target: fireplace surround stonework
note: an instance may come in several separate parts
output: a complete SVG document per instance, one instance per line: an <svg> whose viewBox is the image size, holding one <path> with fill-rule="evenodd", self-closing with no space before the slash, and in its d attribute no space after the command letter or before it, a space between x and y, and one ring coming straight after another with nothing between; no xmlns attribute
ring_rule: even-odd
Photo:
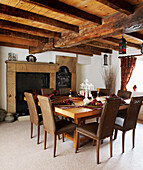
<svg viewBox="0 0 143 170"><path fill-rule="evenodd" d="M72 75L71 83L71 87L75 92L76 88L76 58L70 57L61 56L57 56L56 59L57 64L52 64L40 62L34 62L16 61L6 61L7 77L7 112L14 113L16 113L16 73L18 72L37 73L50 73L50 88L52 88L56 89L56 74L61 66L67 66Z"/></svg>

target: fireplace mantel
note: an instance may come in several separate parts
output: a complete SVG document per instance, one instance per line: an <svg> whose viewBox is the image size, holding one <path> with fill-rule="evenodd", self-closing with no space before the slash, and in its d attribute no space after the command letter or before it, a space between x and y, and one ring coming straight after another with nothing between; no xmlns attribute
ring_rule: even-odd
<svg viewBox="0 0 143 170"><path fill-rule="evenodd" d="M57 64L53 64L42 62L35 62L17 61L6 61L7 77L7 112L14 113L16 113L16 73L19 72L44 73L50 73L50 88L52 88L56 89L56 73L58 70L60 66L64 65L71 68L71 64L72 66L71 62L67 63L68 59L70 62L71 58L70 60L71 57L64 57L64 61L62 60L63 56L60 56L62 63ZM73 75L72 78L71 87L74 91L76 88L76 69L72 70L74 71L70 70ZM75 62L73 67L72 68L76 68L75 63L77 62Z"/></svg>

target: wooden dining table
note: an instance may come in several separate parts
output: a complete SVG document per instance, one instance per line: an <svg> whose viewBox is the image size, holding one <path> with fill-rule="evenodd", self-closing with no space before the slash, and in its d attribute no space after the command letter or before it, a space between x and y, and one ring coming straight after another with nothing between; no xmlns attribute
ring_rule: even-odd
<svg viewBox="0 0 143 170"><path fill-rule="evenodd" d="M51 100L51 101L54 107L54 111L55 115L59 115L63 117L72 119L76 125L79 125L84 121L88 119L94 118L98 118L101 117L101 113L102 113L103 106L88 105L84 106L83 99L84 98L78 97L74 97L62 96L53 97L55 98ZM67 99L73 101L75 105L59 105L57 104L63 101ZM71 138L71 135L65 134L65 137L73 141L73 147L75 147L75 131L74 134ZM119 110L127 109L129 105L127 104L122 104L121 106L120 104ZM100 100L104 103L105 99L106 101L106 96L104 97L98 97L98 100ZM85 139L84 137L79 141L83 142L81 141L87 140L87 136ZM23 99L26 100L26 98ZM129 104L129 101L128 102Z"/></svg>
<svg viewBox="0 0 143 170"><path fill-rule="evenodd" d="M60 115L67 118L72 118L75 124L80 125L82 122L83 121L88 119L101 117L101 115L103 107L101 106L93 106L89 105L85 106L78 106L77 107L78 103L83 103L81 101L77 102L77 105L73 106L69 105L69 106L64 105L66 106L59 105L55 106L54 109L56 115ZM75 131L74 134L71 138L71 136L67 134L65 134L65 138L66 137L71 140L73 141L73 147L75 147L75 142L76 144L75 137ZM121 106L120 104L119 110L127 109L129 105L127 104L122 104ZM83 141L87 139L87 136L86 138L83 138L79 141Z"/></svg>

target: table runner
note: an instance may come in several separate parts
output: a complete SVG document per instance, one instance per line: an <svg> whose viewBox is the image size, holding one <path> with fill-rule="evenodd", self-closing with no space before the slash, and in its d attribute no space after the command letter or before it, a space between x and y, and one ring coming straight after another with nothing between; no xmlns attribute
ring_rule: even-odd
<svg viewBox="0 0 143 170"><path fill-rule="evenodd" d="M99 108L95 107L83 106L55 106L64 110L74 108L87 108L93 110L100 110L102 108L100 107L101 108L97 107Z"/></svg>

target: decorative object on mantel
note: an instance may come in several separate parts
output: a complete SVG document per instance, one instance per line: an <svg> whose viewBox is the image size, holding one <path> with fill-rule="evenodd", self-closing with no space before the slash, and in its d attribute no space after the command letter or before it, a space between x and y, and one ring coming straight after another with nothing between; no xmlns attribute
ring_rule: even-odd
<svg viewBox="0 0 143 170"><path fill-rule="evenodd" d="M119 54L126 54L126 41L124 37L122 35L122 37L119 42Z"/></svg>
<svg viewBox="0 0 143 170"><path fill-rule="evenodd" d="M0 109L0 122L4 121L6 115L6 111L4 109Z"/></svg>
<svg viewBox="0 0 143 170"><path fill-rule="evenodd" d="M94 88L93 84L88 82L90 81L87 79L85 79L83 83L80 84L80 87L83 91L84 89L85 95L85 99L82 101L84 101L84 105L88 104L89 102L88 96L89 97L93 100L92 93L91 95L91 90L95 89Z"/></svg>
<svg viewBox="0 0 143 170"><path fill-rule="evenodd" d="M28 55L26 58L27 61L30 62L36 62L36 60L37 60L35 56L31 55Z"/></svg>
<svg viewBox="0 0 143 170"><path fill-rule="evenodd" d="M8 55L8 60L11 61L17 61L17 55L14 53L9 52Z"/></svg>
<svg viewBox="0 0 143 170"><path fill-rule="evenodd" d="M136 92L137 87L135 84L133 87L134 92L135 90Z"/></svg>
<svg viewBox="0 0 143 170"><path fill-rule="evenodd" d="M12 113L7 113L6 118L5 116L5 121L9 123L13 122L14 121L14 117Z"/></svg>

